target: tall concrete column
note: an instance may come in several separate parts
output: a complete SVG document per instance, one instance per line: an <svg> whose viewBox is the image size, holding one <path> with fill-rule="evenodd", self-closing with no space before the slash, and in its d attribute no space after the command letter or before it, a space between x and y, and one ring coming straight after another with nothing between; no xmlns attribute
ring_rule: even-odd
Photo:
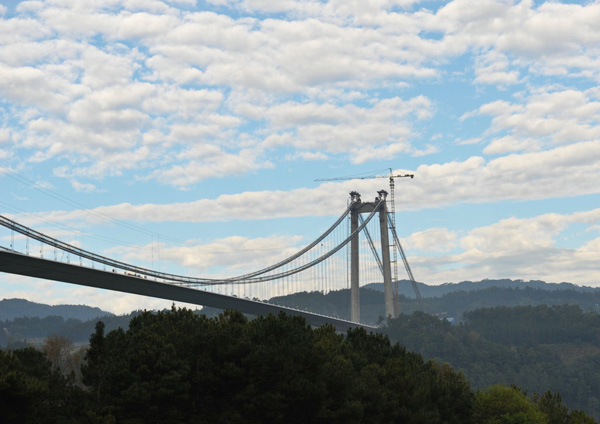
<svg viewBox="0 0 600 424"><path fill-rule="evenodd" d="M350 320L353 322L360 322L360 306L359 283L359 236L358 233L351 239L351 316ZM355 205L351 212L351 234L358 229L358 205Z"/></svg>
<svg viewBox="0 0 600 424"><path fill-rule="evenodd" d="M384 286L385 306L385 311L386 317L395 317L394 300L391 273L391 268L389 244L388 219L387 209L385 201L379 211L381 241L381 247L383 271ZM384 192L379 192L382 197Z"/></svg>

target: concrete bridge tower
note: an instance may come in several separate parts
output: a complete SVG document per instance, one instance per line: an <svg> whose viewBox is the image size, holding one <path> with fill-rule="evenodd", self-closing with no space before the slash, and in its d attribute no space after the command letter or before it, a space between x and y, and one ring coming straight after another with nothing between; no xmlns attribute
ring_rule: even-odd
<svg viewBox="0 0 600 424"><path fill-rule="evenodd" d="M389 244L388 221L388 214L385 200L388 194L385 190L380 190L376 202L362 202L360 194L354 191L350 193L353 206L350 213L351 219L351 234L359 227L359 213L372 213L380 199L382 204L378 212L379 216L381 240L381 257L383 270L385 305L385 311L386 317L395 316L393 290L391 278L391 268ZM359 268L359 234L357 233L351 240L351 251L350 255L351 259L351 321L356 322L360 322Z"/></svg>

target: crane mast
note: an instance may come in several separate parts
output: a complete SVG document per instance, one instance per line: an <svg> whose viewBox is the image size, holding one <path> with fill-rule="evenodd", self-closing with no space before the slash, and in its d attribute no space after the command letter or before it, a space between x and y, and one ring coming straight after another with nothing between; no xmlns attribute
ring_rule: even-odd
<svg viewBox="0 0 600 424"><path fill-rule="evenodd" d="M399 302L399 294L398 271L398 250L394 241L392 248L392 273L394 284L394 290L393 294L394 304L395 317L398 317L400 309ZM395 189L395 182L390 168L390 176L389 180L390 190L390 205L389 218L388 222L391 230L395 231L396 226L395 217L395 199L394 195Z"/></svg>

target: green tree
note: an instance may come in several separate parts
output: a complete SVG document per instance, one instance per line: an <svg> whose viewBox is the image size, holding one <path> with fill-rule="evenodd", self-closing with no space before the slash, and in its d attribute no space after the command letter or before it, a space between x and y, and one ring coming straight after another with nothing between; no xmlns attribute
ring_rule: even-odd
<svg viewBox="0 0 600 424"><path fill-rule="evenodd" d="M85 397L83 391L74 385L72 380L53 368L44 353L31 347L10 352L0 351L0 412L2 416L2 423L39 423L93 422L85 418Z"/></svg>
<svg viewBox="0 0 600 424"><path fill-rule="evenodd" d="M105 325L102 321L98 321L95 327L95 331L91 336L89 346L84 358L84 362L81 367L82 378L82 382L91 389L97 410L101 407L102 392L106 378L106 371L108 359L106 352L104 331Z"/></svg>
<svg viewBox="0 0 600 424"><path fill-rule="evenodd" d="M548 424L547 416L539 410L534 402L530 401L522 391L516 387L508 387L496 385L484 391L480 391L476 394L473 411L473 419L475 423L486 424Z"/></svg>
<svg viewBox="0 0 600 424"><path fill-rule="evenodd" d="M541 396L534 396L534 402L536 402L539 408L548 418L548 424L569 424L569 411L567 406L562 404L562 398L560 393L554 393L549 390Z"/></svg>
<svg viewBox="0 0 600 424"><path fill-rule="evenodd" d="M7 423L24 423L31 422L36 413L36 406L39 399L47 396L48 392L48 386L43 363L32 364L30 369L24 366L19 357L19 353L0 351L0 409L2 416L2 422ZM27 354L35 355L38 353L32 348L28 348ZM43 356L38 356L39 362L43 361Z"/></svg>
<svg viewBox="0 0 600 424"><path fill-rule="evenodd" d="M392 345L387 337L380 334L368 334L362 329L352 330L345 336L336 333L334 327L310 328L303 318L284 315L260 317L250 321L239 312L227 312L214 319L199 316L188 310L174 309L156 313L145 312L133 318L127 331L115 330L104 335L104 328L100 323L91 338L83 373L84 381L90 388L98 413L103 417L125 423L157 422L238 423L287 422L304 423L468 423L473 393L462 375L455 373L448 365L438 366L397 345Z"/></svg>
<svg viewBox="0 0 600 424"><path fill-rule="evenodd" d="M568 420L568 424L597 424L597 422L592 418L590 416L579 410L575 410L570 412Z"/></svg>

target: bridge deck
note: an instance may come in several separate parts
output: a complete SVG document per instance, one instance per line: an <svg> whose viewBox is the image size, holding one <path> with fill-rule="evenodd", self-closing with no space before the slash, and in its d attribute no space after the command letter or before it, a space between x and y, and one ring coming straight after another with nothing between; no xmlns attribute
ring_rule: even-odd
<svg viewBox="0 0 600 424"><path fill-rule="evenodd" d="M320 326L327 323L333 325L340 331L346 331L350 328L363 327L372 331L377 328L340 319L281 306L198 290L169 284L110 271L96 269L34 257L11 251L0 249L0 272L4 272L55 281L146 296L227 310L236 310L253 315L260 315L277 314L282 311L290 315L295 315L304 317L309 325Z"/></svg>

